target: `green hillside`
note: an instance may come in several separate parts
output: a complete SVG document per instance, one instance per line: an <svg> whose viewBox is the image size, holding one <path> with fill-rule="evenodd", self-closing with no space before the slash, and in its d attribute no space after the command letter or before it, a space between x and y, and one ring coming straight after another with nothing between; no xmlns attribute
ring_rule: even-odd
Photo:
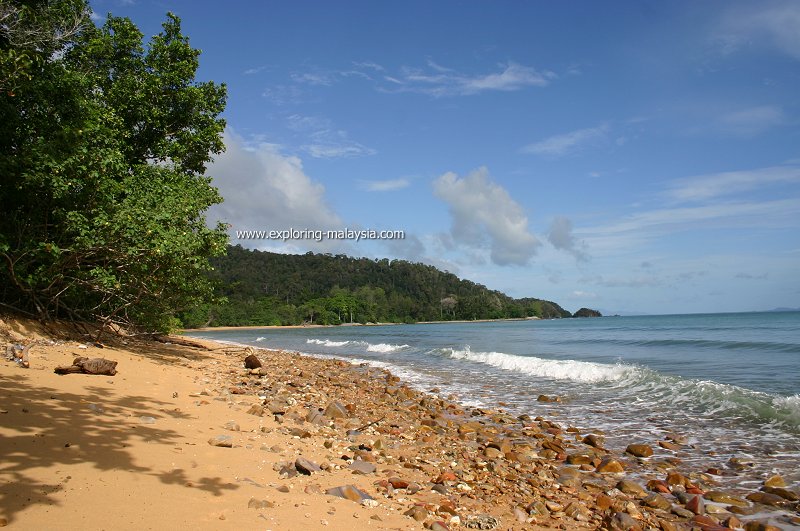
<svg viewBox="0 0 800 531"><path fill-rule="evenodd" d="M504 294L428 265L400 260L357 258L340 255L319 254L291 255L249 250L232 245L226 256L215 258L212 262L219 295L228 298L226 303L201 305L181 315L186 327L211 326L282 325L307 323L326 324L381 322L409 322L439 320L461 320L532 317L549 318L571 317L570 313L555 303L533 298L513 299Z"/></svg>

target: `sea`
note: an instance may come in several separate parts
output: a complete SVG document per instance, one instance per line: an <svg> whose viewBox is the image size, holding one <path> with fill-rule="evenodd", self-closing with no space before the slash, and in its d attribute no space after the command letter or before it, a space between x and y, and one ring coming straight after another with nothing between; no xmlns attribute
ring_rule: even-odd
<svg viewBox="0 0 800 531"><path fill-rule="evenodd" d="M274 349L280 349L385 368L420 390L437 389L440 396L451 396L466 406L500 409L521 415L539 416L585 432L603 432L607 447L622 451L632 442L655 444L669 436L684 438L687 444L679 456L686 471L701 471L711 468L730 470L733 457L746 472L718 480L735 491L755 491L764 479L778 472L791 485L800 487L800 312L764 312L620 317L311 328L213 330L190 333L198 337ZM559 397L560 402L541 402L538 396Z"/></svg>

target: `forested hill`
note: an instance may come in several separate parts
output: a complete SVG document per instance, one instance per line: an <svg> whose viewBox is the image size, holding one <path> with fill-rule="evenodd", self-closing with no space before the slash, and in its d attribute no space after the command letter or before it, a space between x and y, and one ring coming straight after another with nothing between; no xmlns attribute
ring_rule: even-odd
<svg viewBox="0 0 800 531"><path fill-rule="evenodd" d="M182 319L186 327L297 324L305 322L317 324L336 324L348 322L402 322L536 317L547 318L571 317L570 313L555 303L533 298L513 299L502 293L427 265L399 260L356 258L340 255L319 254L291 255L249 250L231 245L226 256L213 259L214 275L220 295L227 297L227 303L199 306L184 314Z"/></svg>

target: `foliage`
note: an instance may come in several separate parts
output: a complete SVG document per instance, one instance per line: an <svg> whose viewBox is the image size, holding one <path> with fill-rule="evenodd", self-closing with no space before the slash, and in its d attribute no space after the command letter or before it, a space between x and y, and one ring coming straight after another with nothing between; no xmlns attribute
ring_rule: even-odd
<svg viewBox="0 0 800 531"><path fill-rule="evenodd" d="M438 320L461 320L534 317L547 318L571 317L570 313L554 303L533 298L513 299L504 294L427 265L399 260L356 258L339 255L314 254L290 255L248 250L236 246L229 247L227 255L213 260L215 279L228 303L206 306L202 312L185 313L182 318L186 326L264 325L279 321L283 324L335 324L355 322L408 322Z"/></svg>
<svg viewBox="0 0 800 531"><path fill-rule="evenodd" d="M203 214L208 207L222 200L204 173L211 154L223 151L221 137L226 90L223 85L195 82L199 54L181 33L179 18L169 14L161 33L144 46L142 33L128 19L109 17L101 29L88 22L86 3L76 0L28 2L4 0L0 15L18 18L0 26L0 82L4 83L0 101L0 199L3 213L0 223L0 301L46 319L65 316L78 319L93 318L148 330L164 330L176 324L174 313L197 305L211 294L208 257L224 253L226 238L223 227L207 228ZM17 43L8 27L24 27L39 37ZM77 15L84 17L76 30L66 32Z"/></svg>

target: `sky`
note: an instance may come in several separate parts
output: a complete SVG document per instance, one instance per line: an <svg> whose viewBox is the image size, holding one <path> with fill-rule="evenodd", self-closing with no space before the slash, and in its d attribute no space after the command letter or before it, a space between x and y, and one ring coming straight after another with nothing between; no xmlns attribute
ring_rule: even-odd
<svg viewBox="0 0 800 531"><path fill-rule="evenodd" d="M800 1L696 1L543 2L494 1L314 2L243 1L224 4L202 0L91 0L95 22L101 25L108 13L131 18L148 38L158 32L168 10L178 15L193 47L202 50L197 79L227 84L225 151L207 167L226 202L209 210L208 220L229 223L232 244L285 253L321 252L424 262L516 297L530 296L553 300L572 312L583 306L607 312L663 314L764 310L780 307L800 307ZM404 230L403 240L292 239L288 241L237 239L236 230L290 230Z"/></svg>

